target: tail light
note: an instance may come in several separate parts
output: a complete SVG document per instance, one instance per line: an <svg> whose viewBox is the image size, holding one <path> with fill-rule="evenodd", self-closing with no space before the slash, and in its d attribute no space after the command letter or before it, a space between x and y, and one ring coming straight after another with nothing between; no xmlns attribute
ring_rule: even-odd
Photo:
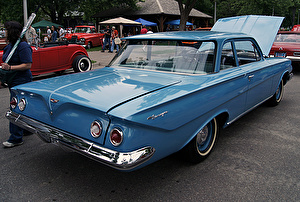
<svg viewBox="0 0 300 202"><path fill-rule="evenodd" d="M26 102L24 98L23 99L22 98L18 104L18 107L20 111L23 111L24 110L26 106Z"/></svg>
<svg viewBox="0 0 300 202"><path fill-rule="evenodd" d="M17 98L15 97L13 97L10 102L10 105L12 109L15 109L17 105Z"/></svg>
<svg viewBox="0 0 300 202"><path fill-rule="evenodd" d="M115 128L111 131L110 136L110 140L111 142L114 146L118 146L122 143L123 139L123 132L119 129Z"/></svg>
<svg viewBox="0 0 300 202"><path fill-rule="evenodd" d="M90 131L91 135L95 138L97 138L101 135L102 131L102 127L101 123L97 122L99 121L94 121L91 125Z"/></svg>

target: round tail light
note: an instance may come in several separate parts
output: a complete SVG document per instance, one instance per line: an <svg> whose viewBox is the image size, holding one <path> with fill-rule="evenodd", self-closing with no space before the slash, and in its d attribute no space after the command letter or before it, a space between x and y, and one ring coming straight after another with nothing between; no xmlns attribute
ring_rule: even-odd
<svg viewBox="0 0 300 202"><path fill-rule="evenodd" d="M10 102L10 105L12 109L15 109L17 105L17 98L15 97L13 97Z"/></svg>
<svg viewBox="0 0 300 202"><path fill-rule="evenodd" d="M98 121L94 121L91 125L90 131L91 135L95 138L97 138L101 135L102 131L102 126Z"/></svg>
<svg viewBox="0 0 300 202"><path fill-rule="evenodd" d="M26 106L26 102L24 98L23 99L22 98L18 104L19 110L22 111L24 110Z"/></svg>
<svg viewBox="0 0 300 202"><path fill-rule="evenodd" d="M110 139L111 143L115 146L119 146L122 143L123 139L123 132L120 130L116 128L115 128L111 131L110 135Z"/></svg>

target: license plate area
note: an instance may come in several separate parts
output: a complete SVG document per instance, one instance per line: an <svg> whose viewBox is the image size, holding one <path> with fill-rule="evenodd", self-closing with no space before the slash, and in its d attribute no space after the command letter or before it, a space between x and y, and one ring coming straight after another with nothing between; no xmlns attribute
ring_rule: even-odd
<svg viewBox="0 0 300 202"><path fill-rule="evenodd" d="M275 52L275 57L286 57L286 52Z"/></svg>

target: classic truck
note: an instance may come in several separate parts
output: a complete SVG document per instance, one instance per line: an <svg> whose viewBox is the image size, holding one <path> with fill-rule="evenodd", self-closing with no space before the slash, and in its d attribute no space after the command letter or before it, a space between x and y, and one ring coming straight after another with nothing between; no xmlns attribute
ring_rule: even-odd
<svg viewBox="0 0 300 202"><path fill-rule="evenodd" d="M95 26L90 26L83 25L79 26L76 26L73 33L67 33L65 37L65 40L69 41L71 43L75 43L81 45L86 48L89 49L92 47L101 46L103 43L103 38L104 34L102 33L97 33L96 30Z"/></svg>

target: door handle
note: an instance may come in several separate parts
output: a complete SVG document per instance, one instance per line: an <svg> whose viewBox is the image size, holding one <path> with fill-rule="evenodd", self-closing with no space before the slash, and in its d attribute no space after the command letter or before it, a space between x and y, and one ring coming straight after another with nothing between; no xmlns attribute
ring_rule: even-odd
<svg viewBox="0 0 300 202"><path fill-rule="evenodd" d="M253 75L249 75L248 77L248 81L252 81L250 80L255 76Z"/></svg>

